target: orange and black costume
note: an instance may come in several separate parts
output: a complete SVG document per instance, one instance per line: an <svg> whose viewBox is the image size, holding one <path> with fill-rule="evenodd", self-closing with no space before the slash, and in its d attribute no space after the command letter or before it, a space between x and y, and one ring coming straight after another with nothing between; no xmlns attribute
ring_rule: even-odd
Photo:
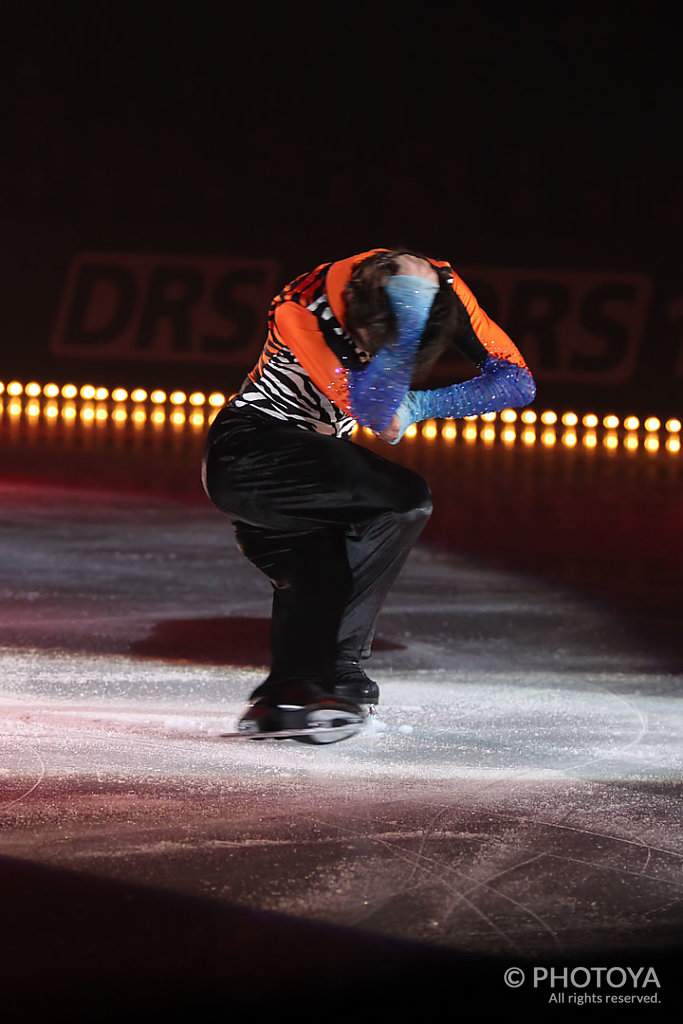
<svg viewBox="0 0 683 1024"><path fill-rule="evenodd" d="M210 430L204 462L204 483L211 500L232 519L238 543L246 557L269 577L273 586L272 669L258 696L293 680L307 680L331 691L342 667L369 657L375 621L383 601L431 512L431 497L422 477L348 440L356 421L377 428L376 410L383 407L386 382L385 424L398 408L407 408L409 377L392 393L392 361L382 362L383 350L367 364L345 327L344 289L355 265L378 250L319 267L286 286L271 305L267 338L262 354L240 391L219 413ZM449 283L462 303L472 327L458 344L479 369L491 364L528 374L523 358L506 334L486 316L467 287L447 263L429 260L436 267L447 267ZM377 367L372 389L373 411L367 414L353 387Z"/></svg>
<svg viewBox="0 0 683 1024"><path fill-rule="evenodd" d="M384 250L372 250L357 256L321 266L289 283L273 301L269 314L267 340L261 355L234 404L238 408L254 407L269 415L319 432L348 436L357 422L373 428L386 425L373 422L368 410L354 403L353 378L368 372L346 327L344 291L354 268L366 258ZM457 407L430 415L464 415L474 412L496 411L514 404L525 404L533 398L532 380L522 356L506 333L485 315L469 288L446 261L428 260L433 266L447 270L449 283L462 306L468 328L455 343L460 350L481 371L488 361L510 369L516 384L522 383L524 395L502 394L497 405L487 391L481 405L472 404L463 412ZM387 374L384 381L390 388L392 383Z"/></svg>

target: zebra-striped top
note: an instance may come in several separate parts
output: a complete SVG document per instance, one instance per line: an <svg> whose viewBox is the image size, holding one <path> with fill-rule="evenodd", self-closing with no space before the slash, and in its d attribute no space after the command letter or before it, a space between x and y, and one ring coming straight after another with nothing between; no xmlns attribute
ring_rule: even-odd
<svg viewBox="0 0 683 1024"><path fill-rule="evenodd" d="M290 422L302 428L336 436L349 436L357 423L345 407L331 385L321 388L313 381L334 381L334 376L349 368L363 365L363 357L332 311L325 289L327 272L331 264L327 263L295 279L278 294L270 307L266 342L256 365L247 377L240 392L231 402L234 407L256 409L272 417ZM298 316L293 304L298 306L305 319Z"/></svg>

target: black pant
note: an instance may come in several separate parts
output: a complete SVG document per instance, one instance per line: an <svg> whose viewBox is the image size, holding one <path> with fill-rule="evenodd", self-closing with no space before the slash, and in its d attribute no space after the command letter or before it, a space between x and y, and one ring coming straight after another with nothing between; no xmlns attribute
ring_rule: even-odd
<svg viewBox="0 0 683 1024"><path fill-rule="evenodd" d="M312 679L327 687L334 679L335 664L369 657L376 618L387 594L432 510L428 484L414 472L384 459L350 441L305 430L256 412L225 407L211 426L204 459L204 484L211 501L233 519L238 545L249 560L268 576L274 586L271 629L272 667L268 682L274 684L293 679Z"/></svg>

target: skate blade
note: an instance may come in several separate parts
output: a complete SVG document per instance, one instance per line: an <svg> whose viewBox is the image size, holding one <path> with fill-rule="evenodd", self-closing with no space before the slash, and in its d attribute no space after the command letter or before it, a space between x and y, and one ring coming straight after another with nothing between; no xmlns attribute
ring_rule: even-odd
<svg viewBox="0 0 683 1024"><path fill-rule="evenodd" d="M366 718L350 717L346 718L337 711L329 709L319 709L309 714L309 725L301 728L272 731L261 731L253 727L256 723L245 723L246 727L234 732L220 734L218 738L226 740L246 740L293 739L300 742L320 744L339 742L355 735L363 729Z"/></svg>

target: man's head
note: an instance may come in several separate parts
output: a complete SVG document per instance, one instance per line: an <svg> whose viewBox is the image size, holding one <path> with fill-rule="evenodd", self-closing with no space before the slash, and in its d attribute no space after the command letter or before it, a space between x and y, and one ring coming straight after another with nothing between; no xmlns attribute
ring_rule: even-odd
<svg viewBox="0 0 683 1024"><path fill-rule="evenodd" d="M356 265L343 292L346 327L360 348L372 356L394 336L396 326L395 317L385 287L387 280L393 275L404 274L425 278L439 284L439 290L435 298L421 342L415 366L414 384L422 381L448 343L460 337L464 324L464 310L452 288L449 269L435 266L422 255L406 249L377 251Z"/></svg>

